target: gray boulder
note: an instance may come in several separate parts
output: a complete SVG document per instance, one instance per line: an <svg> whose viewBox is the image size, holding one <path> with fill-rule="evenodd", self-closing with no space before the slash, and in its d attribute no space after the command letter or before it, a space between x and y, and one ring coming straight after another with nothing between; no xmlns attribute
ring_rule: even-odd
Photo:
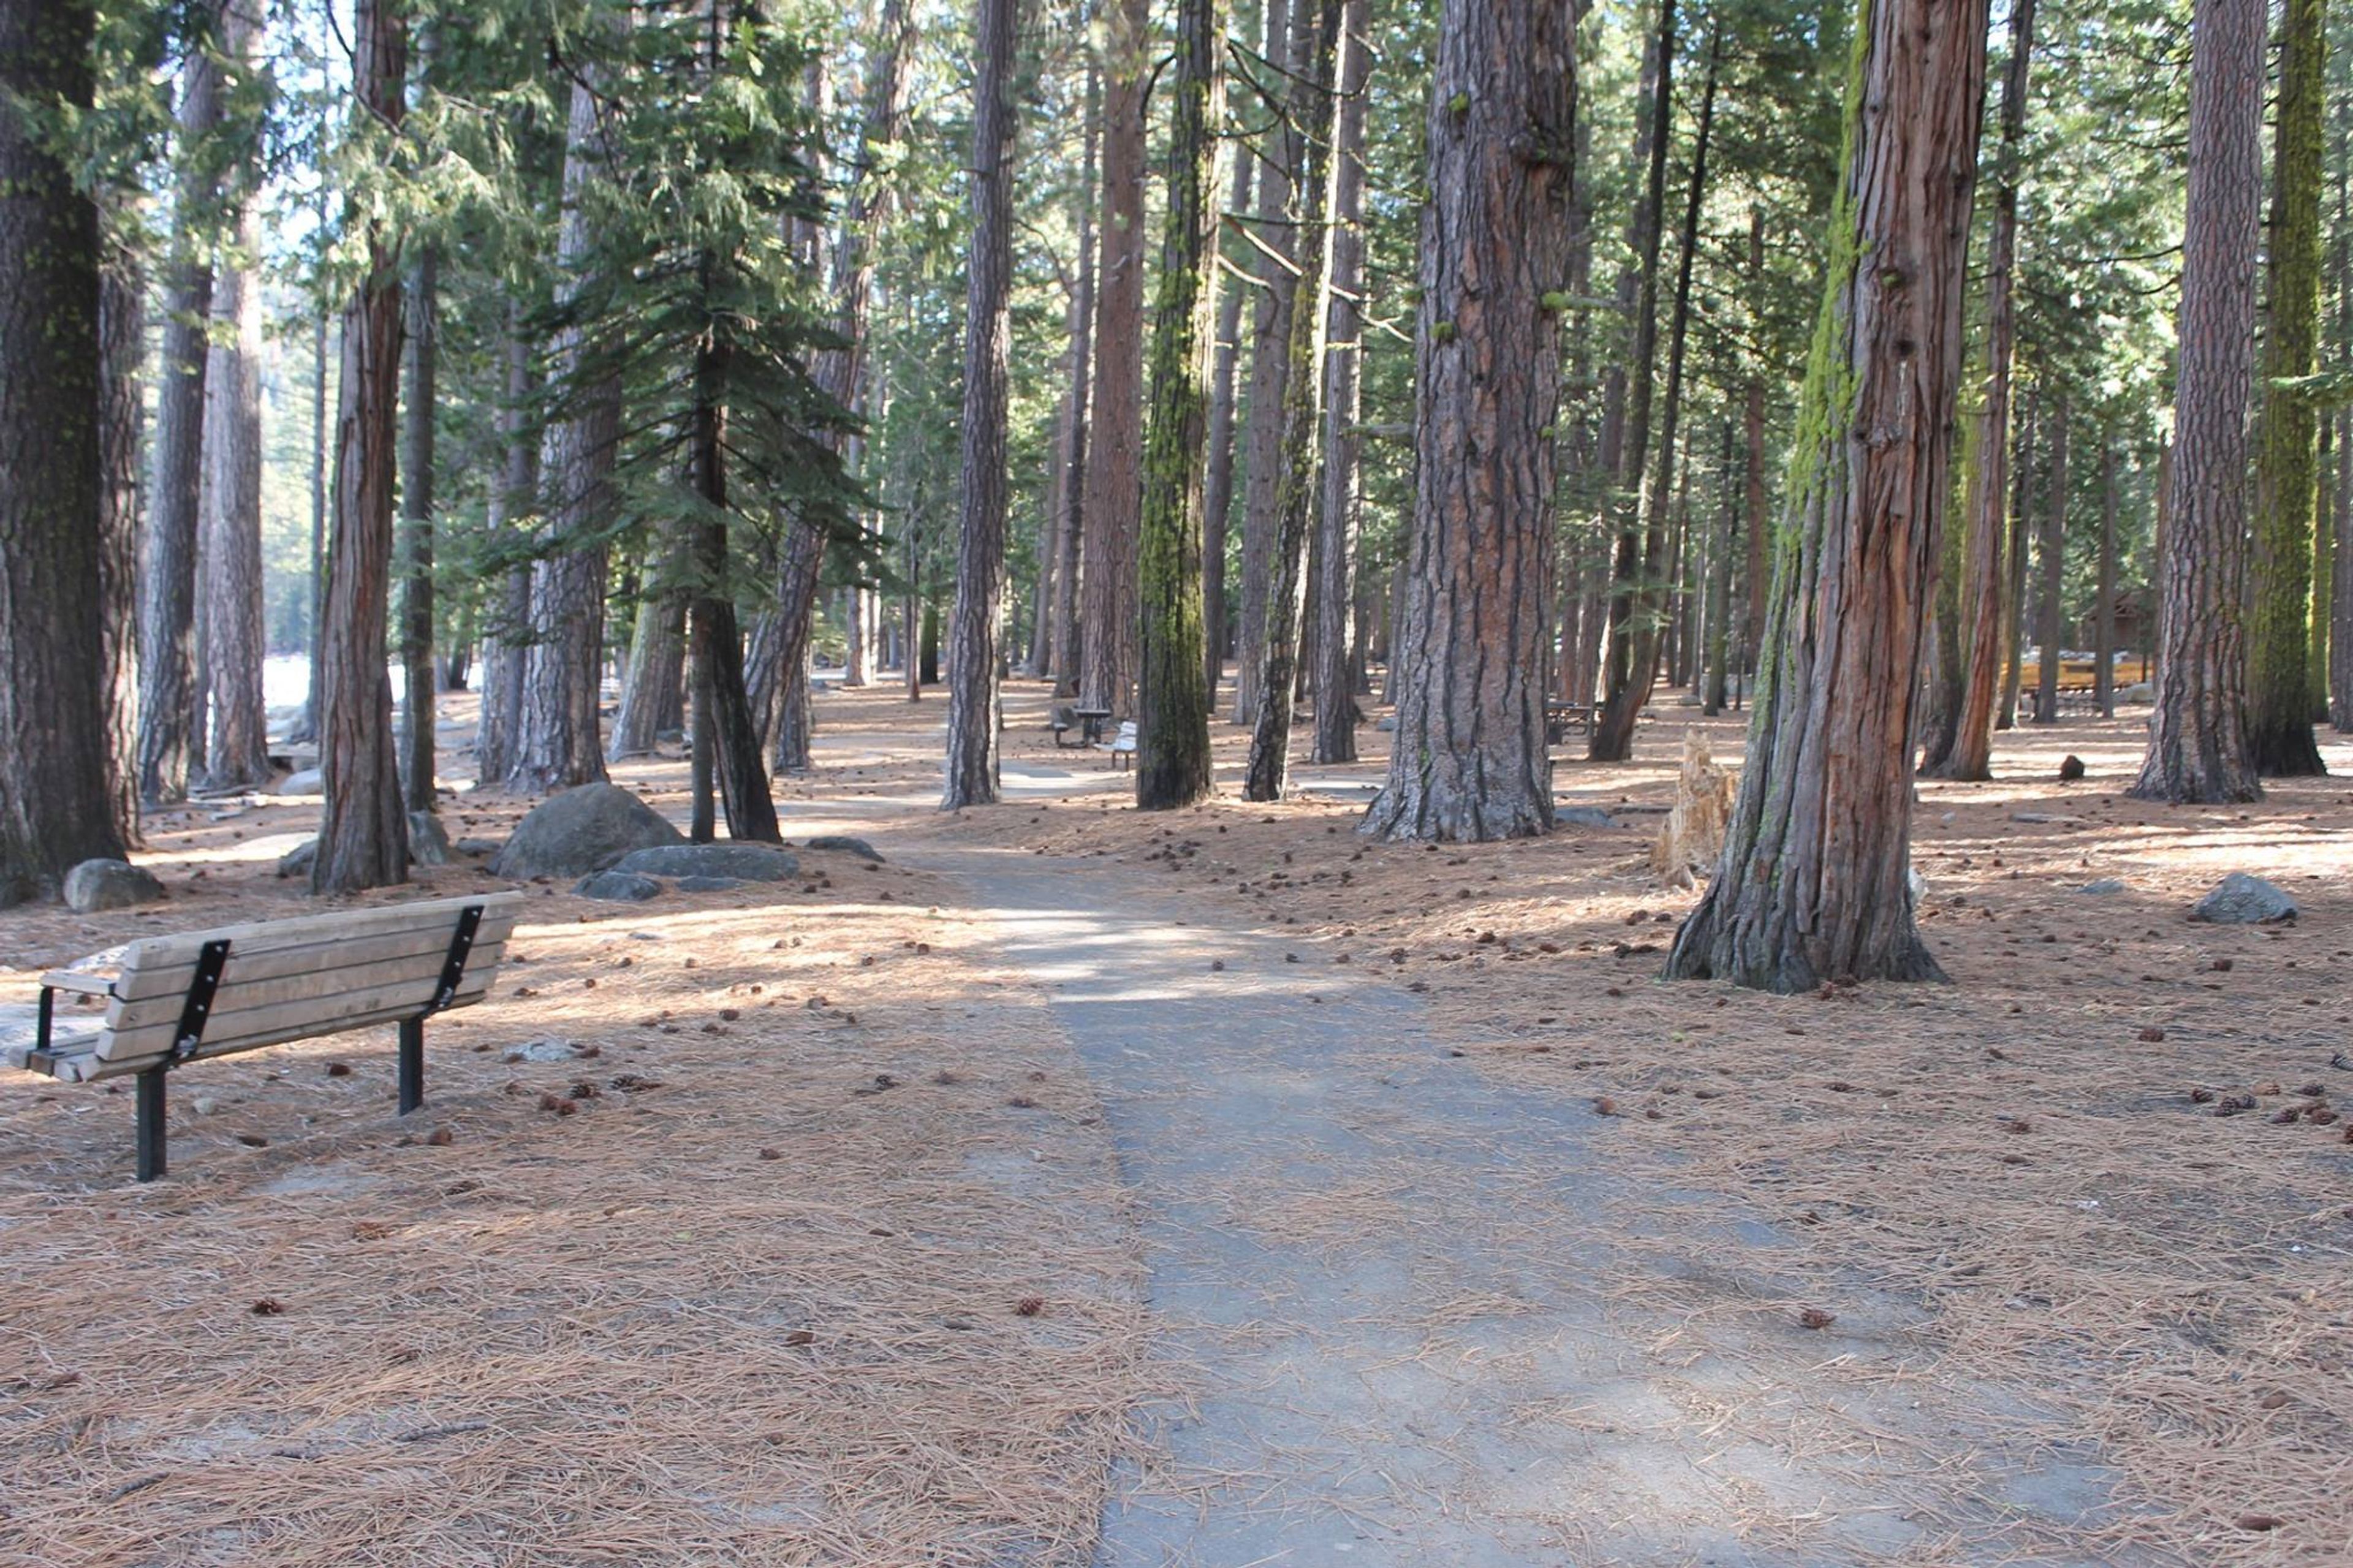
<svg viewBox="0 0 2353 1568"><path fill-rule="evenodd" d="M671 844L636 849L618 861L615 869L648 876L715 878L767 882L784 881L798 875L797 858L779 847L748 843Z"/></svg>
<svg viewBox="0 0 2353 1568"><path fill-rule="evenodd" d="M97 858L74 866L64 879L64 898L70 908L79 912L90 913L159 901L167 896L162 883L149 872L121 860Z"/></svg>
<svg viewBox="0 0 2353 1568"><path fill-rule="evenodd" d="M644 901L659 896L663 890L661 884L650 877L615 869L594 873L582 879L573 889L577 896L606 901Z"/></svg>
<svg viewBox="0 0 2353 1568"><path fill-rule="evenodd" d="M2243 873L2232 873L2194 906L2189 917L2192 921L2211 923L2263 924L2289 922L2297 919L2298 908L2286 893L2267 881Z"/></svg>
<svg viewBox="0 0 2353 1568"><path fill-rule="evenodd" d="M1559 826L1582 826L1609 828L1619 826L1617 820L1606 809L1587 805L1573 805L1557 808L1556 815L1556 825Z"/></svg>
<svg viewBox="0 0 2353 1568"><path fill-rule="evenodd" d="M676 883L677 889L683 892L711 892L730 890L744 885L742 879L729 877L698 876L681 877Z"/></svg>
<svg viewBox="0 0 2353 1568"><path fill-rule="evenodd" d="M649 847L683 844L683 835L628 790L607 783L582 784L550 796L524 816L489 867L496 876L520 880L538 877L578 877L610 868L632 851Z"/></svg>
<svg viewBox="0 0 2353 1568"><path fill-rule="evenodd" d="M322 772L318 768L310 768L292 773L276 785L275 793L283 795L315 795L322 792L323 785Z"/></svg>
<svg viewBox="0 0 2353 1568"><path fill-rule="evenodd" d="M410 858L414 864L427 867L438 867L448 865L451 858L451 847L447 832L437 815L429 812L409 812L406 818Z"/></svg>
<svg viewBox="0 0 2353 1568"><path fill-rule="evenodd" d="M810 837L806 846L812 850L849 853L878 864L884 863L884 858L865 839L851 836L828 835Z"/></svg>
<svg viewBox="0 0 2353 1568"><path fill-rule="evenodd" d="M308 878L315 861L318 848L317 840L313 838L305 841L280 857L276 873L280 879Z"/></svg>
<svg viewBox="0 0 2353 1568"><path fill-rule="evenodd" d="M2077 889L2080 894L2098 896L2119 894L2127 890L2127 886L2124 881L2115 879L2101 879L2084 885Z"/></svg>

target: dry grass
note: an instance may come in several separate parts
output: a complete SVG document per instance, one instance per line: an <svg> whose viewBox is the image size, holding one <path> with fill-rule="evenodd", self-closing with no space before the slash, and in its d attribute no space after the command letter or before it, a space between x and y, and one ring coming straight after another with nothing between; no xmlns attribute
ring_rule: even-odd
<svg viewBox="0 0 2353 1568"><path fill-rule="evenodd" d="M128 1184L129 1098L13 1079L0 1098L0 1215L12 1269L0 1326L0 1559L66 1568L102 1564L1077 1563L1086 1560L1139 1372L1139 1272L1095 1099L1042 1010L950 956L972 936L929 879L821 855L804 890L712 894L616 912L551 891L534 908L492 999L430 1027L427 1110L406 1125L391 1115L389 1032L285 1047L193 1068L174 1088L174 1176L146 1188ZM236 902L268 907L280 891L248 872ZM82 934L52 911L36 942Z"/></svg>

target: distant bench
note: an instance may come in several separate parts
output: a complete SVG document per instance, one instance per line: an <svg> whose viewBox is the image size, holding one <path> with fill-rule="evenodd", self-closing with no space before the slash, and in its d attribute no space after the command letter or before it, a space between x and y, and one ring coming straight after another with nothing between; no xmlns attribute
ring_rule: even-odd
<svg viewBox="0 0 2353 1568"><path fill-rule="evenodd" d="M1572 731L1591 734L1596 721L1597 711L1596 705L1553 700L1546 703L1546 741L1548 745L1563 745Z"/></svg>
<svg viewBox="0 0 2353 1568"><path fill-rule="evenodd" d="M165 1173L164 1074L191 1061L390 1023L399 1024L398 1109L404 1116L423 1103L423 1021L434 1014L480 1001L495 974L522 902L521 894L498 892L142 939L43 975L35 1039L5 1048L7 1063L65 1081L86 1083L132 1074L137 1079L138 1179L146 1182ZM54 999L58 992L104 999L103 1016L58 1018Z"/></svg>

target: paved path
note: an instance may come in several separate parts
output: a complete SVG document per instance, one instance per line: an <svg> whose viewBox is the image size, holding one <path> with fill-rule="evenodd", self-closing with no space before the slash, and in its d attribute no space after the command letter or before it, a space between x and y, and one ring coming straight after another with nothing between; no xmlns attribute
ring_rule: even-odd
<svg viewBox="0 0 2353 1568"><path fill-rule="evenodd" d="M2073 1563L2099 1559L2049 1542L2104 1505L2107 1479L2084 1458L2009 1449L1994 1434L2005 1409L1990 1392L1941 1383L1910 1305L1841 1288L1834 1329L1812 1333L1795 1324L1799 1287L1776 1271L1784 1239L1713 1194L1632 1190L1608 1167L1608 1126L1579 1101L1513 1094L1435 1043L1412 997L1279 937L1207 931L1124 868L967 851L920 859L965 877L997 922L1008 955L1047 985L1103 1098L1147 1244L1151 1298L1171 1394L1149 1413L1154 1457L1124 1478L1106 1520L1100 1567L1450 1564L1830 1565L1883 1561Z"/></svg>

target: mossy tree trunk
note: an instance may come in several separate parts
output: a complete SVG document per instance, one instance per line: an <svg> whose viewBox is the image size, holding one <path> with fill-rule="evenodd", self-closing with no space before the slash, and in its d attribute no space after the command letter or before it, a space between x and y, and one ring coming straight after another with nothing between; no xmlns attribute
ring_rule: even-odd
<svg viewBox="0 0 2353 1568"><path fill-rule="evenodd" d="M1958 558L1962 576L1952 600L1958 621L1952 639L1951 731L1929 747L1921 770L1926 776L1971 781L1990 778L1990 742L2004 671L2003 601L2010 492L2011 372L2015 341L2014 286L2020 197L2020 162L2037 0L2012 0L2000 119L1999 149L1993 163L1994 200L1985 287L1985 363L1981 399L1968 439L1971 462L1959 552L1947 551L1947 561Z"/></svg>
<svg viewBox="0 0 2353 1568"><path fill-rule="evenodd" d="M1136 801L1145 810L1189 806L1212 793L1208 689L1205 661L1201 579L1216 256L1220 206L1217 173L1217 133L1223 116L1223 81L1219 58L1226 24L1223 0L1179 0L1170 117L1165 235L1153 322L1139 555L1141 657L1137 712Z"/></svg>
<svg viewBox="0 0 2353 1568"><path fill-rule="evenodd" d="M1859 24L1846 100L1846 145L1831 222L1828 283L1802 395L1787 514L1778 539L1767 663L1752 717L1746 767L1721 865L1704 900L1678 933L1664 973L1789 993L1835 979L1941 979L1917 931L1907 879L1914 726L1925 623L1947 510L1984 73L1987 0L1874 0Z"/></svg>
<svg viewBox="0 0 2353 1568"><path fill-rule="evenodd" d="M1329 164L1338 103L1334 90L1337 32L1343 0L1298 0L1293 11L1292 70L1286 81L1283 138L1288 147L1287 163L1299 174L1293 287L1276 470L1274 528L1268 566L1257 700L1245 777L1244 797L1253 801L1279 801L1287 788L1291 725L1295 710L1308 539L1315 507L1316 446L1320 429L1328 248L1324 232L1329 209Z"/></svg>
<svg viewBox="0 0 2353 1568"><path fill-rule="evenodd" d="M2180 292L2174 446L2165 520L2156 703L2143 769L2130 793L2139 798L2175 802L2250 802L2261 795L2247 725L2246 632L2243 619L2249 445L2246 422L2255 330L2254 258L2260 237L2265 0L2198 0L2193 16L2187 205Z"/></svg>
<svg viewBox="0 0 2353 1568"><path fill-rule="evenodd" d="M2306 397L2275 390L2280 382L2313 374L2317 358L2327 45L2325 0L2286 0L2280 38L2279 88L2266 251L2268 303L2263 314L2262 396L2256 428L2252 528L2254 577L2249 646L2248 737L2259 774L2308 777L2325 773L2314 733L2310 650L2317 508L2316 410Z"/></svg>
<svg viewBox="0 0 2353 1568"><path fill-rule="evenodd" d="M1430 201L1422 212L1417 336L1416 496L1409 568L1400 567L1401 620L1393 647L1398 714L1388 779L1360 830L1391 839L1475 841L1540 835L1553 825L1551 768L1545 733L1544 640L1555 488L1554 423L1559 393L1559 321L1551 295L1566 268L1577 102L1575 30L1567 6L1450 0L1443 6L1428 124Z"/></svg>
<svg viewBox="0 0 2353 1568"><path fill-rule="evenodd" d="M961 449L961 506L955 598L948 644L948 714L943 810L993 804L999 798L999 619L1004 585L1011 252L1011 149L1014 132L1014 15L1017 0L978 0L978 63L970 190L973 219L969 256Z"/></svg>
<svg viewBox="0 0 2353 1568"><path fill-rule="evenodd" d="M103 685L106 696L106 803L117 833L131 848L142 846L137 776L139 458L143 426L142 374L145 353L145 274L129 234L102 210L100 375L102 502L98 613L101 630Z"/></svg>
<svg viewBox="0 0 2353 1568"><path fill-rule="evenodd" d="M1146 170L1148 130L1147 79L1155 67L1148 0L1110 0L1105 8L1103 208L1083 510L1082 641L1080 693L1085 705L1132 714L1136 676L1138 539L1142 495Z"/></svg>
<svg viewBox="0 0 2353 1568"><path fill-rule="evenodd" d="M385 663L393 541L402 291L392 236L354 202L346 223L365 232L369 264L344 311L333 520L328 559L321 724L324 804L311 883L314 893L351 891L404 881L408 870L407 840L393 731L390 685ZM407 35L400 0L356 0L353 17L354 122L396 130L403 117Z"/></svg>

